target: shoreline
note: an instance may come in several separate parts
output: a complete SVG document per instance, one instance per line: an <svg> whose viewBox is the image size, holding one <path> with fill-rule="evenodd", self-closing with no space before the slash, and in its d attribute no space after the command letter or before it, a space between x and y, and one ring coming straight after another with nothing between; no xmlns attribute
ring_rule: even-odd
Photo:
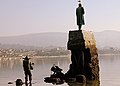
<svg viewBox="0 0 120 86"><path fill-rule="evenodd" d="M59 58L68 57L69 59L70 55L62 55L58 56L27 56L32 59L37 58L56 58L61 57ZM2 58L9 59L14 59L12 58L17 59L19 59L17 58L21 59L25 57L26 56L22 56L20 57L0 57L1 60Z"/></svg>
<svg viewBox="0 0 120 86"><path fill-rule="evenodd" d="M67 55L63 55L57 56L27 56L32 59L37 58L58 58L58 57L62 58L65 57L69 57L67 58L71 57L71 54ZM18 59L18 58L21 59L25 57L26 56L22 56L18 57L0 57L0 59L4 58L9 59L13 59L11 58ZM113 55L112 56L116 55L120 55L120 54L112 54L114 53L110 54L111 53L105 54L99 54L98 52L98 56L104 56L102 55L107 56Z"/></svg>

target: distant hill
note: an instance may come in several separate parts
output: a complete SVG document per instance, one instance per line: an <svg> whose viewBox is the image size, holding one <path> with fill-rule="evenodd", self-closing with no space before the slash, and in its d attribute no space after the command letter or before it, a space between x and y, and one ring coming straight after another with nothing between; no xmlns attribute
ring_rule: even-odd
<svg viewBox="0 0 120 86"><path fill-rule="evenodd" d="M95 32L94 35L96 39L97 47L100 48L106 48L111 47L116 48L120 48L120 32L118 31L107 30L105 31L99 32Z"/></svg>
<svg viewBox="0 0 120 86"><path fill-rule="evenodd" d="M54 46L58 46L65 47L66 46L67 38L67 33L57 32L51 32L47 33L43 33L31 34L18 36L14 36L4 37L0 37L0 43L3 44L7 44L14 45L12 44L19 45L29 46L42 47Z"/></svg>
<svg viewBox="0 0 120 86"><path fill-rule="evenodd" d="M5 47L18 47L25 48L25 46L32 47L30 48L45 47L56 47L54 46L66 47L68 39L68 35L67 33L57 32L49 32L47 33L40 33L32 34L17 36L1 37L0 38L0 48ZM107 47L105 48L111 47L120 48L120 33L119 31L115 31L105 30L107 31L98 32L94 32L94 35L96 39L98 49L99 48L103 48Z"/></svg>

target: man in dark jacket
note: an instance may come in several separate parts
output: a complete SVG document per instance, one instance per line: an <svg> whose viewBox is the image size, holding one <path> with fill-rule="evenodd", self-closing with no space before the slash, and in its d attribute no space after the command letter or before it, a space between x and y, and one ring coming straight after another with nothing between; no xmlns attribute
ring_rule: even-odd
<svg viewBox="0 0 120 86"><path fill-rule="evenodd" d="M84 20L84 16L83 16L85 12L84 13L84 9L81 5L80 3L79 6L76 10L77 22L77 26L78 24L79 30L80 30L83 24L84 25L85 24Z"/></svg>
<svg viewBox="0 0 120 86"><path fill-rule="evenodd" d="M51 71L55 72L53 74L53 75L60 74L62 70L62 69L57 66L54 64L53 65L51 69Z"/></svg>
<svg viewBox="0 0 120 86"><path fill-rule="evenodd" d="M31 85L32 76L31 71L33 68L31 64L31 62L29 62L29 59L31 59L26 56L26 57L22 59L24 59L23 62L23 67L25 75L25 82L27 85L28 78L29 76L29 81Z"/></svg>

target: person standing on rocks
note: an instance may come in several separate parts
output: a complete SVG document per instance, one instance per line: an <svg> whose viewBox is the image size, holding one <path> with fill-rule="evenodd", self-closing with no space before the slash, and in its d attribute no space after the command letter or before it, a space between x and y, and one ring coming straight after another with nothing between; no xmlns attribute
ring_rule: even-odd
<svg viewBox="0 0 120 86"><path fill-rule="evenodd" d="M29 59L27 55L24 59L23 57L24 61L23 59L23 67L25 75L25 83L26 85L29 77L29 83L31 84L32 79L32 75L31 70L33 70L33 68L31 62L29 61L30 57Z"/></svg>

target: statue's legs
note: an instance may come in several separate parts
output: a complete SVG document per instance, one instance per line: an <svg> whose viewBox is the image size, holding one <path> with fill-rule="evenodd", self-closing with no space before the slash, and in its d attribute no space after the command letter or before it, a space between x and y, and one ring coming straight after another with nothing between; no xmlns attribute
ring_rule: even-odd
<svg viewBox="0 0 120 86"><path fill-rule="evenodd" d="M81 30L82 24L81 24L79 25L78 26L79 30Z"/></svg>

